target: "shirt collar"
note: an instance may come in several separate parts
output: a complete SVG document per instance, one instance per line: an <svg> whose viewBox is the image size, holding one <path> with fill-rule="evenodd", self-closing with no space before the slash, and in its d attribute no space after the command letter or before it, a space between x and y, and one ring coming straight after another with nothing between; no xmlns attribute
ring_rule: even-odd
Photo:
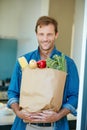
<svg viewBox="0 0 87 130"><path fill-rule="evenodd" d="M55 53L56 54L60 55L60 53L56 48L56 47L55 45L50 55L51 59ZM36 51L36 54L37 60L41 60L39 48L39 46Z"/></svg>

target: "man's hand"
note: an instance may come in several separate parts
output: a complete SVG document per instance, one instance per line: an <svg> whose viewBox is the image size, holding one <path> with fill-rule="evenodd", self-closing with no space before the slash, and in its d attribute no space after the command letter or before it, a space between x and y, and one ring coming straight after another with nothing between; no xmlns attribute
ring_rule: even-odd
<svg viewBox="0 0 87 130"><path fill-rule="evenodd" d="M30 113L22 109L23 110L20 109L19 104L15 103L11 105L11 107L15 113L19 118L23 119L24 122L35 123L51 123L59 120L63 117L67 115L69 112L70 114L70 110L69 110L65 108L61 109L59 112L55 112L50 110L45 110L41 112L36 112Z"/></svg>
<svg viewBox="0 0 87 130"><path fill-rule="evenodd" d="M65 116L70 113L70 110L69 110L65 108L61 109L59 112L55 112L50 110L45 110L42 112L38 113L34 113L30 114L28 118L27 118L30 123L51 123L59 120Z"/></svg>
<svg viewBox="0 0 87 130"><path fill-rule="evenodd" d="M57 117L57 113L53 111L45 110L45 111L38 113L34 113L29 116L29 122L38 123L49 123L54 122L58 120Z"/></svg>
<svg viewBox="0 0 87 130"><path fill-rule="evenodd" d="M16 115L20 118L24 120L29 120L29 118L31 114L28 114L30 113L24 110L18 110L17 112L16 110Z"/></svg>
<svg viewBox="0 0 87 130"><path fill-rule="evenodd" d="M11 107L16 115L20 118L24 120L29 120L30 115L29 112L26 111L21 109L20 108L18 103L13 103L11 106Z"/></svg>

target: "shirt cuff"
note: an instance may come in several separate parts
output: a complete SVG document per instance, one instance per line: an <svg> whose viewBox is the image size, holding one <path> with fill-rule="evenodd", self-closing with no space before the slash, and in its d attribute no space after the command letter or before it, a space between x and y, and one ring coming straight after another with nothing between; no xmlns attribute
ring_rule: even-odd
<svg viewBox="0 0 87 130"><path fill-rule="evenodd" d="M15 103L19 103L19 99L17 98L13 98L9 99L9 101L7 103L7 107L10 108L11 108L11 104Z"/></svg>
<svg viewBox="0 0 87 130"><path fill-rule="evenodd" d="M77 116L77 112L75 108L70 104L65 104L64 103L63 108L65 108L69 109L74 116Z"/></svg>

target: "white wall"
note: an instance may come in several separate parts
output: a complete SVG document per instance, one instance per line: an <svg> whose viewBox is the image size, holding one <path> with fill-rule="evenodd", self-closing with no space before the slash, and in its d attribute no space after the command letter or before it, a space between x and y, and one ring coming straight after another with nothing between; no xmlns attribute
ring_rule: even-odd
<svg viewBox="0 0 87 130"><path fill-rule="evenodd" d="M6 0L8 1L4 0L0 0L0 37L5 38L5 37L16 38L18 37L18 27L19 29L18 25L19 26L18 22L20 17L20 13L21 9L19 5L21 4L20 1L21 0L14 0L16 1L12 0Z"/></svg>
<svg viewBox="0 0 87 130"><path fill-rule="evenodd" d="M77 121L77 130L81 130L81 123L82 109L83 93L84 75L85 59L86 59L85 55L86 51L86 42L87 26L87 0L76 0L75 14L74 29L74 33L73 48L73 57L77 65L79 73L80 81L79 96L78 110Z"/></svg>
<svg viewBox="0 0 87 130"><path fill-rule="evenodd" d="M7 38L5 37L18 39L18 53L17 55L18 57L23 54L28 52L29 51L36 49L37 45L37 43L34 29L35 29L36 20L42 15L48 15L49 4L49 0L6 0L0 0L0 37L3 38Z"/></svg>
<svg viewBox="0 0 87 130"><path fill-rule="evenodd" d="M82 49L83 35L84 27L83 29L84 25L84 12L85 0L76 0L75 14L74 27L74 33L73 48L73 52L72 56L75 60L78 67L79 73L80 71L81 57Z"/></svg>
<svg viewBox="0 0 87 130"><path fill-rule="evenodd" d="M35 25L38 18L42 15L48 15L49 1L50 0L39 0L35 1L35 0L30 1L32 0L28 0L25 2L21 4L23 4L22 9L22 13L21 11L22 16L20 22L20 31L19 31L20 33L18 41L19 41L18 48L18 57L22 54L26 53L33 50L37 48L37 42L35 32Z"/></svg>
<svg viewBox="0 0 87 130"><path fill-rule="evenodd" d="M35 1L36 0L29 1L31 0L26 0L26 2L24 1L25 2L21 2L21 12L20 16L21 16L19 23L19 33L18 44L19 42L18 47L18 57L23 54L28 52L36 48L37 44L35 36L34 27L35 29L35 23L36 19L40 16L41 12L41 0Z"/></svg>

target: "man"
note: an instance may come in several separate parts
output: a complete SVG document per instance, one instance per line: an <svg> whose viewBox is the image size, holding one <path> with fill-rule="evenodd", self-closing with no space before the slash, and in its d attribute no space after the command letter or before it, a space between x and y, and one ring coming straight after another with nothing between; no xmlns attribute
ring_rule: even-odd
<svg viewBox="0 0 87 130"><path fill-rule="evenodd" d="M53 126L54 130L69 130L67 118L67 114L71 113L74 115L76 115L76 111L78 99L78 95L79 81L77 69L75 64L73 60L67 56L65 56L67 63L67 75L64 92L63 99L62 107L61 107L60 111L56 112L52 111L43 111L42 113L36 114L38 113L31 114L24 111L20 109L19 104L20 92L21 80L22 74L21 67L18 61L16 63L13 74L8 92L9 101L8 102L8 107L12 108L16 115L16 118L13 125L12 130L21 130L30 129L29 124L28 124L23 120L27 120L31 123L34 122L33 126L38 126L41 130L46 124L46 127L53 123ZM41 59L47 59L48 57L52 57L54 54L61 55L61 52L56 49L55 44L55 40L57 39L58 35L57 21L54 19L47 16L43 16L39 18L36 24L35 30L38 42L38 49L34 51L24 55L28 62L32 59L34 59L37 61ZM50 127L46 129L48 130ZM43 125L42 123L43 121ZM45 130L45 127L44 128Z"/></svg>

